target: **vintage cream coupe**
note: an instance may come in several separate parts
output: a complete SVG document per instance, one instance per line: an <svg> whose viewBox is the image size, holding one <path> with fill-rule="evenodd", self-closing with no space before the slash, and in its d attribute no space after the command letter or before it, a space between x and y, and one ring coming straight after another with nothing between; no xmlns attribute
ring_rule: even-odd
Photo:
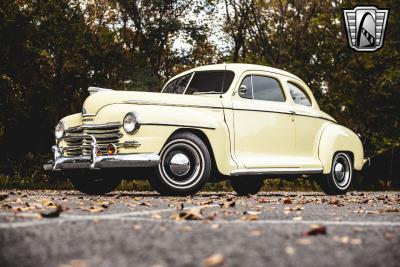
<svg viewBox="0 0 400 267"><path fill-rule="evenodd" d="M160 93L131 91L119 91L89 87L91 94L84 103L82 113L74 114L63 118L55 128L56 144L53 148L54 160L43 166L46 170L62 173L78 190L91 194L102 194L114 190L123 178L147 178L152 187L160 193L167 195L189 195L198 192L207 182L229 179L234 190L240 195L255 194L260 190L264 179L270 177L293 177L308 176L317 180L324 191L329 194L343 194L349 187L355 170L361 170L364 162L362 145L358 136L350 130L340 125L329 115L321 111L311 91L303 81L294 75L278 69L251 64L221 64L198 67L184 72L169 80Z"/></svg>

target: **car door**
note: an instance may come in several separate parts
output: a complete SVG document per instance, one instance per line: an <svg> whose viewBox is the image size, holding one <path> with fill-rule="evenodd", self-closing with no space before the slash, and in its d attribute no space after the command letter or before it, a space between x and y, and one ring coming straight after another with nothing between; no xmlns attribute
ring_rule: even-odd
<svg viewBox="0 0 400 267"><path fill-rule="evenodd" d="M234 152L239 164L247 168L278 168L294 166L295 162L292 156L295 145L295 129L294 116L290 109L290 105L286 100L287 98L282 88L281 82L278 75L262 72L247 72L242 75L237 91L232 98L232 104L234 119Z"/></svg>
<svg viewBox="0 0 400 267"><path fill-rule="evenodd" d="M285 84L286 85L292 101L293 108L292 109L295 113L295 126L296 130L295 143L295 148L294 152L297 158L301 168L310 169L317 169L322 167L322 164L318 156L318 150L321 133L325 125L330 122L325 119L321 118L319 109L309 89L305 85L298 81L288 79Z"/></svg>

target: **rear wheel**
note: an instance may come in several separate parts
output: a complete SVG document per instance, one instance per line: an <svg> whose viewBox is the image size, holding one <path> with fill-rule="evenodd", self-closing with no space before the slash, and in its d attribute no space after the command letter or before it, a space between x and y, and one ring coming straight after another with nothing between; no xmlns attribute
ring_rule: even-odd
<svg viewBox="0 0 400 267"><path fill-rule="evenodd" d="M119 177L114 177L104 172L96 171L79 171L77 172L69 173L69 179L72 184L74 188L84 193L92 195L102 195L110 192L116 189L120 183L122 179Z"/></svg>
<svg viewBox="0 0 400 267"><path fill-rule="evenodd" d="M209 179L211 168L211 158L207 147L201 139L192 133L178 133L169 140L160 153L160 162L155 171L155 175L149 176L149 183L156 191L163 195L174 195L183 196L195 194L202 188Z"/></svg>
<svg viewBox="0 0 400 267"><path fill-rule="evenodd" d="M258 177L246 176L239 176L237 177L233 177L230 179L230 183L235 192L240 196L253 195L258 193L261 189L264 183L264 179Z"/></svg>
<svg viewBox="0 0 400 267"><path fill-rule="evenodd" d="M351 183L353 175L352 162L350 157L347 153L339 152L333 158L332 166L331 171L329 174L322 175L316 179L321 188L326 194L331 195L345 194L347 191Z"/></svg>

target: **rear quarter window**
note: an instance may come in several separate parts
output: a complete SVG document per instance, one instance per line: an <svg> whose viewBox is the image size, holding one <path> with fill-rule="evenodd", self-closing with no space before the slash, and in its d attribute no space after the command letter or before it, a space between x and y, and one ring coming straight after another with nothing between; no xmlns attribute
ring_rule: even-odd
<svg viewBox="0 0 400 267"><path fill-rule="evenodd" d="M295 104L306 106L312 106L311 101L309 97L299 86L294 84L290 82L287 82L290 94Z"/></svg>

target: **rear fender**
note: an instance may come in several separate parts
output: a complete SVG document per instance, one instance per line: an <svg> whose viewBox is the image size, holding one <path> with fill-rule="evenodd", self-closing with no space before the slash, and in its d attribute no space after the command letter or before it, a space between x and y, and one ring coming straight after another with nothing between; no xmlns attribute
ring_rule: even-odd
<svg viewBox="0 0 400 267"><path fill-rule="evenodd" d="M323 173L327 174L331 171L332 165L332 161L333 157L336 152L348 152L351 154L353 161L353 166L355 170L361 170L364 163L363 158L363 147L360 139L355 133L348 129L344 127L337 124L328 124L324 129L321 135L319 146L319 157L323 165Z"/></svg>

